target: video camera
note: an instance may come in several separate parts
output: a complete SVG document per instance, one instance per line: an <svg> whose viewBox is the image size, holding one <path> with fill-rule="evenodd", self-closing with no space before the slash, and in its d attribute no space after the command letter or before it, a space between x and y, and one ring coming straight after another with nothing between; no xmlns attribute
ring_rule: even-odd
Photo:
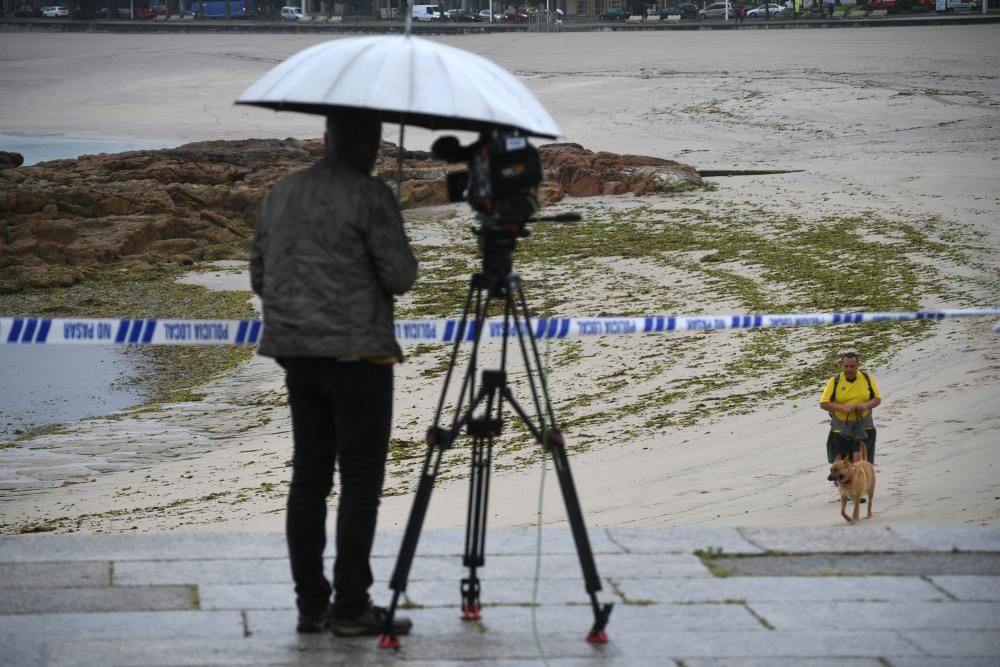
<svg viewBox="0 0 1000 667"><path fill-rule="evenodd" d="M469 169L450 173L447 178L449 202L465 201L475 210L488 216L513 221L525 222L538 211L536 188L541 181L543 173L538 152L526 138L515 131L496 129L481 135L478 141L463 147L455 136L448 136L438 139L432 146L433 155L450 163L468 162Z"/></svg>

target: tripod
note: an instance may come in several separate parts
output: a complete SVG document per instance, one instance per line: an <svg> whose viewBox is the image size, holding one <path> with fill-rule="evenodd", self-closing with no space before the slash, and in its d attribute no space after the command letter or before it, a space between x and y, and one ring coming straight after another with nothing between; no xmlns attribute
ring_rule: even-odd
<svg viewBox="0 0 1000 667"><path fill-rule="evenodd" d="M481 612L480 585L476 570L484 565L484 558L489 482L494 440L503 430L505 405L520 417L536 441L552 456L595 620L586 640L599 643L607 642L605 629L614 604L600 604L596 595L602 589L569 466L565 442L556 424L534 333L530 329L529 315L520 276L513 272L512 255L517 239L529 236L525 219L504 220L479 214L478 234L484 269L471 278L432 428L427 431L428 447L411 512L390 583L393 593L379 642L380 647L395 648L401 644L392 631L394 613L405 587L443 452L450 448L464 427L472 437L469 497L463 563L470 571L461 582L462 620L479 620ZM490 308L493 302L502 302L504 312L500 369L483 370L481 386L476 386L479 347ZM533 420L512 394L508 383L507 362L512 333L516 336L537 418ZM441 420L462 338L473 336L472 348L451 422Z"/></svg>

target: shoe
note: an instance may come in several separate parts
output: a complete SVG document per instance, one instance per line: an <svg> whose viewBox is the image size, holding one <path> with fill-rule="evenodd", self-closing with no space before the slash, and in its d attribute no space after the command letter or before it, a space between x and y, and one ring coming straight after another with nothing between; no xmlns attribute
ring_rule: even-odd
<svg viewBox="0 0 1000 667"><path fill-rule="evenodd" d="M358 616L351 619L343 619L331 618L330 627L334 635L345 637L382 634L388 612L385 608L370 605ZM396 615L393 619L392 630L393 635L407 635L412 627L412 622L409 618Z"/></svg>
<svg viewBox="0 0 1000 667"><path fill-rule="evenodd" d="M329 607L321 613L313 614L298 613L297 632L302 633L319 633L329 631L331 620L331 610Z"/></svg>

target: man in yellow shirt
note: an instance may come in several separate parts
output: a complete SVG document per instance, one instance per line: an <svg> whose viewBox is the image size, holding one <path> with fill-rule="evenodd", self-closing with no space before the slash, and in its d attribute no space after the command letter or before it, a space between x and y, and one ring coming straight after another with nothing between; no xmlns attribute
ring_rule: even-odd
<svg viewBox="0 0 1000 667"><path fill-rule="evenodd" d="M874 379L867 373L860 370L858 357L853 351L841 356L842 372L835 375L828 381L821 396L820 407L830 413L831 429L827 443L828 462L832 463L836 455L846 458L850 455L854 462L860 460L860 447L856 439L841 438L841 431L849 421L860 421L865 431L868 461L874 464L876 431L871 411L881 403L880 392Z"/></svg>

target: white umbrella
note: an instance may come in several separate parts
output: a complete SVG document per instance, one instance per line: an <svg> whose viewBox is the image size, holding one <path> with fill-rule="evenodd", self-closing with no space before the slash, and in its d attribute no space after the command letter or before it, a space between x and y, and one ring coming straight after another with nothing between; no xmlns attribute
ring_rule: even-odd
<svg viewBox="0 0 1000 667"><path fill-rule="evenodd" d="M517 78L491 61L467 51L410 35L344 38L325 42L303 50L279 64L246 90L235 103L325 115L339 106L376 110L383 121L438 129L482 131L498 127L520 130L523 134L552 138L562 135L560 129L538 101Z"/></svg>

